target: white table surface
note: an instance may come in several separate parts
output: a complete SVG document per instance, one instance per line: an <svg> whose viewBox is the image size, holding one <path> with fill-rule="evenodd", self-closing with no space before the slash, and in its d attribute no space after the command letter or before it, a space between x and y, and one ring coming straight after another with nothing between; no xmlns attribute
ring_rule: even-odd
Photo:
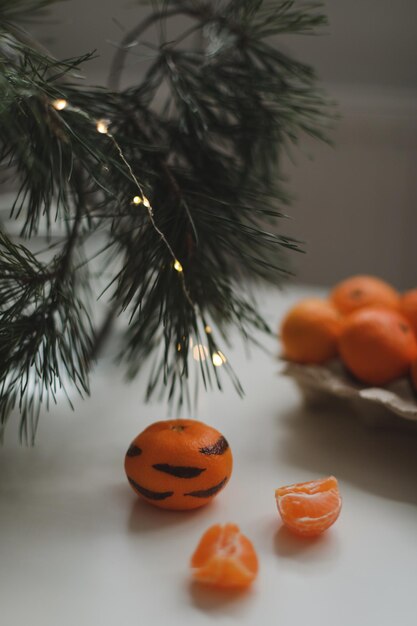
<svg viewBox="0 0 417 626"><path fill-rule="evenodd" d="M247 392L243 401L231 390L202 396L195 416L220 429L230 442L235 462L232 480L211 505L191 513L163 512L139 500L128 485L123 470L124 455L130 440L150 422L168 416L163 404L143 405L144 378L130 385L124 384L122 373L105 357L92 378L92 398L77 402L74 414L64 400L47 415L42 415L35 449L19 448L12 425L6 434L6 444L0 451L0 623L6 626L113 626L122 624L199 626L209 624L308 626L409 626L417 624L417 435L398 431L371 430L350 416L304 409L298 392L290 381L277 375L278 367L272 356L255 349L249 359L239 340L234 349L227 351ZM235 521L254 543L260 559L260 575L250 592L236 596L190 585L188 560L204 530L215 522ZM280 485L330 474L339 478L344 505L338 522L318 540L299 540L282 529L275 506L274 489ZM260 295L263 309L274 327L291 302L308 291L291 289L287 294L273 293ZM272 353L277 350L275 339L264 341Z"/></svg>

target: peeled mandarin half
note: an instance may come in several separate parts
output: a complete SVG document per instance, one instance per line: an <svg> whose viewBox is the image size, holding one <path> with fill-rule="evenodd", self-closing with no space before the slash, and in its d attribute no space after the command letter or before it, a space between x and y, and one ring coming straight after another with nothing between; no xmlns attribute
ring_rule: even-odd
<svg viewBox="0 0 417 626"><path fill-rule="evenodd" d="M317 536L330 527L338 518L341 508L341 498L339 492L337 480L333 475L322 479L285 486L277 489L275 495L278 509L284 525L290 530L296 534L308 537Z"/></svg>
<svg viewBox="0 0 417 626"><path fill-rule="evenodd" d="M204 533L191 559L191 566L193 570L193 577L196 582L218 588L238 589L247 587L255 580L258 570L258 558L251 541L241 533L237 525L230 523L223 526L218 524L211 527Z"/></svg>

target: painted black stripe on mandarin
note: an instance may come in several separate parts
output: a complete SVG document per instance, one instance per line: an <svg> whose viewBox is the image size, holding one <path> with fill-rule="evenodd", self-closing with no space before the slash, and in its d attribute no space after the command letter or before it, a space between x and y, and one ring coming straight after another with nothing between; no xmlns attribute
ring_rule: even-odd
<svg viewBox="0 0 417 626"><path fill-rule="evenodd" d="M157 492L149 490L141 486L128 476L128 479L132 486L142 495L147 498L151 500L163 500L173 495L174 491L162 492Z"/></svg>
<svg viewBox="0 0 417 626"><path fill-rule="evenodd" d="M154 464L152 467L157 470L171 475L176 477L183 478L187 479L196 477L205 471L205 468L201 468L184 466L175 466L167 464Z"/></svg>
<svg viewBox="0 0 417 626"><path fill-rule="evenodd" d="M138 456L142 454L142 450L137 446L133 444L132 443L127 451L126 456L131 457L133 457Z"/></svg>
<svg viewBox="0 0 417 626"><path fill-rule="evenodd" d="M183 494L186 496L190 496L200 498L205 498L213 496L220 491L227 481L228 479L226 476L221 482L214 486L205 490L199 490L190 492Z"/></svg>
<svg viewBox="0 0 417 626"><path fill-rule="evenodd" d="M224 454L229 447L229 445L225 437L221 436L213 445L201 448L200 451L202 454L209 455L220 455Z"/></svg>

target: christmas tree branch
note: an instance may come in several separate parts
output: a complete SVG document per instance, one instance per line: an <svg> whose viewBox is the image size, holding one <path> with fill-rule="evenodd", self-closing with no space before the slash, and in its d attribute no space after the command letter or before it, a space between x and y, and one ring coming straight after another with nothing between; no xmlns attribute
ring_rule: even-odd
<svg viewBox="0 0 417 626"><path fill-rule="evenodd" d="M41 17L45 15L48 8L57 1L55 0L1 0L0 5L0 23L4 27L15 28L16 24L27 22L31 22L38 17Z"/></svg>
<svg viewBox="0 0 417 626"><path fill-rule="evenodd" d="M243 392L217 335L226 342L229 324L236 326L247 340L252 340L254 328L269 331L250 295L247 280L264 280L275 285L289 274L286 250L298 250L298 243L278 231L289 198L280 178L279 167L281 152L305 133L325 139L328 105L317 88L313 69L278 50L271 42L270 35L313 32L326 21L314 6L299 6L293 1L229 0L215 4L196 0L171 0L161 5L125 36L115 55L110 71L111 90L79 86L73 75L88 56L58 62L31 43L24 33L20 37L12 19L46 3L6 0L0 7L5 18L0 27L0 165L19 185L12 217L24 216L23 237L47 235L60 224L58 252L46 262L3 234L0 245L0 312L0 348L6 356L0 377L0 416L4 425L13 407L20 407L22 434L33 440L41 401L70 382L83 393L88 389L88 370L117 314L129 315L119 359L131 377L135 376L151 354L155 356L148 387L148 395L164 389L171 402L185 402L189 396L187 385L191 364L197 367L204 386L222 386L220 372L227 371L239 393ZM96 333L83 302L87 288L93 288L89 259L80 258L85 241L98 233L103 240L100 262L110 276L103 294L109 301L109 313ZM160 24L161 38L139 83L118 91L129 52L154 24ZM185 17L184 31L172 40L165 35L175 15Z"/></svg>
<svg viewBox="0 0 417 626"><path fill-rule="evenodd" d="M57 256L48 264L42 264L23 246L14 244L2 234L0 240L0 296L1 310L0 333L0 350L2 357L0 372L0 436L2 436L11 411L18 406L21 415L20 432L22 439L33 442L35 435L40 408L43 401L48 405L51 400L56 401L56 394L60 387L65 393L67 385L74 386L82 393L88 393L88 356L91 349L92 330L85 302L86 285L70 262L72 251L68 246L63 254ZM84 293L82 297L79 293L81 288Z"/></svg>
<svg viewBox="0 0 417 626"><path fill-rule="evenodd" d="M155 23L162 19L168 19L185 12L182 8L174 8L174 9L157 12L152 13L143 20L126 34L118 46L111 63L108 82L109 88L114 91L119 91L120 87L121 78L129 52L132 46L136 44L139 37Z"/></svg>

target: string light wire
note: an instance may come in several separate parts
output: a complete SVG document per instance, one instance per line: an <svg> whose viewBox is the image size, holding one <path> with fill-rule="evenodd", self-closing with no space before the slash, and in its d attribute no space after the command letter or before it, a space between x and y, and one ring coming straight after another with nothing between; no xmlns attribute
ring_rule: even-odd
<svg viewBox="0 0 417 626"><path fill-rule="evenodd" d="M56 99L51 102L51 106L57 111L67 109L82 115L95 124L97 132L106 135L112 142L116 149L121 160L127 168L129 173L141 196L134 196L132 202L136 205L143 204L147 211L149 219L153 228L157 233L165 245L173 261L173 267L179 274L184 294L191 307L195 310L195 305L188 290L186 283L182 265L176 256L170 244L165 235L156 224L154 217L153 209L148 199L144 193L142 187L133 171L131 166L125 157L119 144L113 135L109 130L110 120L106 119L101 119L95 120L86 112L78 107L74 107L64 99Z"/></svg>
<svg viewBox="0 0 417 626"><path fill-rule="evenodd" d="M142 186L133 171L114 135L109 130L110 120L106 119L101 119L95 120L86 112L78 107L74 107L66 100L62 98L51 101L51 106L58 112L67 109L82 115L95 124L97 132L107 136L113 143L121 160L127 168L131 178L135 184L140 194L133 197L132 202L136 207L142 204L146 209L152 226L165 245L173 261L173 267L179 275L185 297L195 312L195 305L188 290L186 283L182 264L177 258L170 244L165 235L160 229L155 222L153 209L149 200L145 195ZM195 360L205 360L208 355L207 347L200 344L193 348L193 356ZM212 354L212 362L215 367L219 367L228 361L221 351ZM205 330L208 335L213 331L210 326L206 324ZM181 344L177 344L177 351L181 351ZM190 342L190 347L194 346L191 337Z"/></svg>

